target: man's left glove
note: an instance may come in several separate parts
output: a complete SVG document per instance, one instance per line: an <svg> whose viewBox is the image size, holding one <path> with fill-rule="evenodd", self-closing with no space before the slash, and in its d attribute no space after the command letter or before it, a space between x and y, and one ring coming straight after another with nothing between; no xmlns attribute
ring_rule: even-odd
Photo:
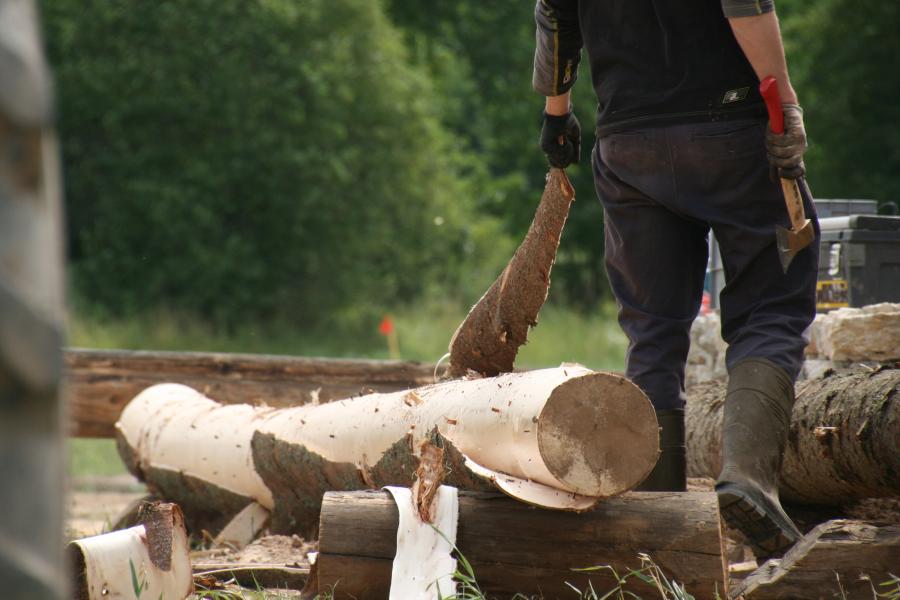
<svg viewBox="0 0 900 600"><path fill-rule="evenodd" d="M551 166L559 168L565 168L571 164L579 163L581 139L581 127L573 112L561 116L551 115L544 112L543 125L540 138L540 148L546 155Z"/></svg>
<svg viewBox="0 0 900 600"><path fill-rule="evenodd" d="M803 120L803 110L798 104L782 104L784 119L784 134L774 134L769 126L766 130L766 146L768 157L774 180L778 177L789 179L795 179L805 174L805 166L803 160L803 156L807 146L807 140Z"/></svg>

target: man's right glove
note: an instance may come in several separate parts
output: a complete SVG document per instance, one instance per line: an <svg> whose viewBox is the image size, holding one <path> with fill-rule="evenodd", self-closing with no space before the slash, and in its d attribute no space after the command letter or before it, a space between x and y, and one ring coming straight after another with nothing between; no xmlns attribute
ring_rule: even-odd
<svg viewBox="0 0 900 600"><path fill-rule="evenodd" d="M782 104L784 119L784 133L780 135L772 132L769 126L766 131L766 147L772 175L775 181L778 177L790 179L795 179L805 174L805 166L803 160L803 156L807 146L807 142L803 120L803 110L798 104Z"/></svg>
<svg viewBox="0 0 900 600"><path fill-rule="evenodd" d="M541 131L540 144L541 149L546 155L551 166L559 168L565 168L571 164L579 162L581 139L581 127L573 112L561 116L551 115L544 112L543 126Z"/></svg>

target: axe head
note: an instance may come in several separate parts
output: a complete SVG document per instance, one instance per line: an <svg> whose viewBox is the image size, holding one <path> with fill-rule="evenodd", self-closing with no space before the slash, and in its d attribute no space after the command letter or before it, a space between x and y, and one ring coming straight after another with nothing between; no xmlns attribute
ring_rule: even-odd
<svg viewBox="0 0 900 600"><path fill-rule="evenodd" d="M810 244L815 239L815 233L811 222L808 218L804 223L803 226L796 230L790 230L780 226L776 226L776 234L778 253L783 270L786 274L795 255Z"/></svg>

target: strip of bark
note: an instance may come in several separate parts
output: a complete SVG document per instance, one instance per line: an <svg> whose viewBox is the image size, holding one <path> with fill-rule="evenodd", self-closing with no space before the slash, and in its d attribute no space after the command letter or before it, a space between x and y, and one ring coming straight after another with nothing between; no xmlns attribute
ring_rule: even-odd
<svg viewBox="0 0 900 600"><path fill-rule="evenodd" d="M538 314L548 295L550 284L550 273L555 260L561 234L574 198L574 191L563 169L552 168L547 176L545 189L530 228L505 269L473 308L454 334L450 343L450 377L460 377L471 371L490 376L512 371L518 348L526 342L529 329L537 324Z"/></svg>

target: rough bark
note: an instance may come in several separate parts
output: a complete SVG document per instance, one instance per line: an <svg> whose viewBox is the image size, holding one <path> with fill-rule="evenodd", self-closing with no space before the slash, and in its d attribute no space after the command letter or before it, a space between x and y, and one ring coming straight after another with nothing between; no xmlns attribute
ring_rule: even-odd
<svg viewBox="0 0 900 600"><path fill-rule="evenodd" d="M141 391L156 384L177 380L225 403L264 404L271 406L294 406L317 401L324 402L372 392L388 392L422 386L434 381L432 365L403 361L354 360L215 353L68 349L65 353L69 420L72 424L70 434L79 437L114 437L115 424L125 405Z"/></svg>
<svg viewBox="0 0 900 600"><path fill-rule="evenodd" d="M797 388L797 399L791 416L791 427L781 475L780 494L783 500L801 504L839 505L868 497L900 495L900 369L882 368L841 373L830 372L820 379L801 382ZM726 387L724 383L710 382L688 389L687 423L688 475L698 477L717 477L721 467L721 428Z"/></svg>
<svg viewBox="0 0 900 600"><path fill-rule="evenodd" d="M713 598L715 590L723 592L725 575L717 502L713 492L634 493L603 501L591 512L578 514L538 510L494 494L460 493L457 544L460 554L470 561L479 584L489 597L507 598L518 592L531 596L541 593L546 600L574 597L567 581L585 590L589 579L600 594L616 585L608 571L576 572L571 569L610 565L622 575L640 564L638 553L648 553L662 568L698 598ZM317 561L319 592L335 590L336 598L387 599L392 561L396 551L398 513L395 501L385 492L330 492L325 495L320 522L319 554ZM652 592L652 588L635 587L635 591Z"/></svg>
<svg viewBox="0 0 900 600"><path fill-rule="evenodd" d="M779 561L769 561L746 578L733 592L732 597L742 597L748 600L822 600L836 598L874 598L873 588L881 592L888 592L880 584L889 580L892 574L896 574L900 565L900 525L878 526L860 521L838 520L821 524L803 538Z"/></svg>
<svg viewBox="0 0 900 600"><path fill-rule="evenodd" d="M525 237L503 272L471 310L466 318L456 331L450 343L450 377L464 376L469 370L489 376L512 371L515 358L520 346L526 342L529 329L537 324L538 314L548 295L551 272L562 232L575 193L563 169L552 168L548 174L544 191L533 221Z"/></svg>
<svg viewBox="0 0 900 600"><path fill-rule="evenodd" d="M637 485L652 468L658 453L657 423L648 399L636 386L618 376L570 366L475 380L457 380L411 390L286 409L218 404L185 386L170 384L151 387L129 403L117 425L120 453L129 470L148 483L150 490L161 498L182 503L194 531L213 519L219 528L252 500L272 511L272 529L277 532L310 531L317 522L322 495L329 490L368 489L385 485L411 485L418 462L416 451L424 438L436 429L448 446L444 459L449 486L483 488L485 478L504 491L526 502L559 509L586 510L600 498L618 494Z"/></svg>

